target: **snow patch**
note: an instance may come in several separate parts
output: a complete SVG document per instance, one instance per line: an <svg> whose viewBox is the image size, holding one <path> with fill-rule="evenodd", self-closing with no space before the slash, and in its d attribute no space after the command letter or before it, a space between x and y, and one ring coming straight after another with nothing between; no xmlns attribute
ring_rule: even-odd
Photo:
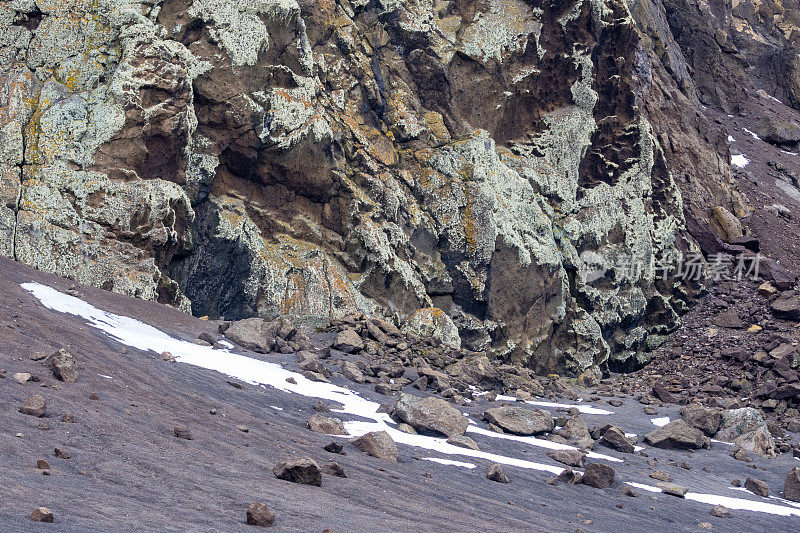
<svg viewBox="0 0 800 533"><path fill-rule="evenodd" d="M456 461L452 460L430 457L423 457L422 460L434 462L445 465L457 466L466 468L471 469L477 468L477 465L470 463Z"/></svg>
<svg viewBox="0 0 800 533"><path fill-rule="evenodd" d="M670 418L668 417L657 417L659 418L655 418L651 419L652 424L658 427L662 427L670 423Z"/></svg>
<svg viewBox="0 0 800 533"><path fill-rule="evenodd" d="M740 168L743 168L749 164L750 160L745 157L745 156L741 154L731 156L731 164L732 164Z"/></svg>

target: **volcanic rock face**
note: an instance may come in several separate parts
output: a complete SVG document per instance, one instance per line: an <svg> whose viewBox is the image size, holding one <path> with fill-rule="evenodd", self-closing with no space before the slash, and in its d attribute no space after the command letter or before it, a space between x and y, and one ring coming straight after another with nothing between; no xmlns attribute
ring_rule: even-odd
<svg viewBox="0 0 800 533"><path fill-rule="evenodd" d="M157 300L212 318L341 317L359 309L437 336L448 345L480 351L539 370L576 373L608 363L628 369L645 363L648 334L668 332L682 306L676 286L646 267L641 273L613 262L624 257L644 266L698 248L685 229L684 208L698 235L705 235L710 208L718 204L743 217L743 202L730 181L725 136L701 115L695 85L683 49L691 47L690 32L672 36L690 1L569 0L564 2L521 1L273 0L235 2L222 0L35 0L0 4L0 252L35 267L118 292ZM583 276L586 257L603 259L600 271ZM711 58L723 57L728 38L717 41ZM679 185L692 194L684 206Z"/></svg>

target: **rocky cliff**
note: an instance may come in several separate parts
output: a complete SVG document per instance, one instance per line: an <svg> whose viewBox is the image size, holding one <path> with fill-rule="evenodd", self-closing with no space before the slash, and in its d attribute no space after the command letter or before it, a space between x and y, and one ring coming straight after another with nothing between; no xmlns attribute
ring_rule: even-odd
<svg viewBox="0 0 800 533"><path fill-rule="evenodd" d="M153 0L10 0L0 4L0 253L36 268L121 293L171 304L196 315L230 319L287 315L309 320L341 317L359 311L385 317L404 327L546 373L636 367L675 325L694 289L648 267L698 249L698 241L715 238L711 209L746 218L749 209L729 166L730 154L724 129L706 115L707 106L734 113L749 90L763 89L800 107L797 1L583 0L548 2L529 0ZM641 272L613 263L598 276L585 277L586 258L633 258Z"/></svg>

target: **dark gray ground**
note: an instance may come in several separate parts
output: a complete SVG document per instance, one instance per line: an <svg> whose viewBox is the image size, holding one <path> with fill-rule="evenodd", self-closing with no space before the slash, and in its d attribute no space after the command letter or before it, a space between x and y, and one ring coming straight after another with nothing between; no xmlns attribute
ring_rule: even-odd
<svg viewBox="0 0 800 533"><path fill-rule="evenodd" d="M627 455L625 463L614 463L618 479L610 489L545 484L547 473L505 466L512 483L505 485L486 480L487 461L451 456L446 457L478 464L474 471L415 459L440 454L401 445L399 464L387 463L367 456L346 444L347 456L331 455L321 448L332 438L305 430L305 421L313 412L314 399L251 385L234 389L223 375L184 364L163 362L157 355L126 348L78 319L45 309L18 284L34 280L65 291L71 283L0 258L0 368L7 371L0 384L0 531L254 531L244 522L246 506L253 500L263 501L277 514L275 530L310 531L403 531L630 531L699 530L698 523L707 522L722 531L797 531L800 517L785 518L763 513L732 510L730 519L710 517L711 506L638 490L638 499L621 494L621 480L654 484L644 455ZM758 500L755 495L728 489L731 479L752 476L767 480L771 494L780 495L787 470L799 463L786 454L776 459L755 458L755 469L728 456L730 446L714 443L711 450L692 453L645 449L675 481L694 491ZM215 332L217 326L163 306L80 286L81 297L101 309L130 316L188 340L204 331ZM290 456L310 456L321 464L332 458L344 466L348 479L325 476L321 488L288 483L272 476L273 465ZM63 346L78 359L80 378L75 384L56 382L48 370L27 356L34 351L50 352ZM641 436L655 428L638 403L629 398L621 408L598 405L616 412L613 416L584 416L589 425L611 422ZM485 451L552 464L542 448L471 434ZM48 413L43 420L20 414L18 404L36 392L48 401ZM37 506L48 506L55 514L55 524L30 523L28 516ZM39 376L40 382L21 386L10 376L22 370ZM345 384L384 404L394 401L363 386ZM176 439L171 431L176 424L190 428L195 440ZM35 470L37 458L49 460L53 474L45 477ZM55 445L71 453L70 460L53 457ZM677 407L663 408L657 416L677 417ZM464 410L477 413L489 406L484 400ZM75 424L59 422L66 412L76 415ZM292 362L293 356L275 355L265 359ZM691 470L668 464L669 459L690 464ZM620 457L625 455L597 446L596 451ZM248 434L237 430L238 425L248 426ZM43 421L50 429L36 428Z"/></svg>

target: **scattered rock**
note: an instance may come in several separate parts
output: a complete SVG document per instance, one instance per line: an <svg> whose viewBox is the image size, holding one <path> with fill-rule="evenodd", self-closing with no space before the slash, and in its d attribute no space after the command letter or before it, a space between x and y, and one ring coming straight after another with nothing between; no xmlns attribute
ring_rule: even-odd
<svg viewBox="0 0 800 533"><path fill-rule="evenodd" d="M753 408L743 408L723 411L720 428L715 437L720 440L731 442L737 438L764 425L764 421L763 417L759 411Z"/></svg>
<svg viewBox="0 0 800 533"><path fill-rule="evenodd" d="M775 317L796 322L800 320L800 294L796 291L790 290L782 293L770 306L770 310Z"/></svg>
<svg viewBox="0 0 800 533"><path fill-rule="evenodd" d="M174 436L183 439L189 440L193 440L192 434L188 428L181 427L176 425L173 430Z"/></svg>
<svg viewBox="0 0 800 533"><path fill-rule="evenodd" d="M35 394L25 400L19 409L19 413L37 417L43 417L46 413L47 407L45 399L41 395Z"/></svg>
<svg viewBox="0 0 800 533"><path fill-rule="evenodd" d="M347 353L355 353L364 349L364 343L362 339L353 329L345 328L337 334L336 338L333 345L334 349Z"/></svg>
<svg viewBox="0 0 800 533"><path fill-rule="evenodd" d="M494 424L509 432L520 435L534 435L552 431L554 427L554 421L551 413L547 411L539 409L529 409L513 406L504 406L486 410L484 416L485 420Z"/></svg>
<svg viewBox="0 0 800 533"><path fill-rule="evenodd" d="M788 473L785 480L784 489L784 498L791 501L800 502L800 468L794 466Z"/></svg>
<svg viewBox="0 0 800 533"><path fill-rule="evenodd" d="M291 458L280 463L273 469L273 473L277 478L295 483L317 486L321 486L322 482L322 471L316 462L313 459L307 458Z"/></svg>
<svg viewBox="0 0 800 533"><path fill-rule="evenodd" d="M586 465L581 482L586 485L596 488L604 489L610 487L613 483L615 476L615 471L611 466L600 463L590 463Z"/></svg>
<svg viewBox="0 0 800 533"><path fill-rule="evenodd" d="M379 431L377 432L371 432L350 441L355 447L371 456L381 459L394 462L397 462L398 450L396 444L387 431Z"/></svg>
<svg viewBox="0 0 800 533"><path fill-rule="evenodd" d="M550 458L560 463L573 467L584 468L586 457L586 453L579 450L569 449L563 450L550 450L546 452Z"/></svg>
<svg viewBox="0 0 800 533"><path fill-rule="evenodd" d="M354 382L359 383L364 383L365 379L364 375L355 363L349 361L345 361L341 363L341 371L343 376L348 379Z"/></svg>
<svg viewBox="0 0 800 533"><path fill-rule="evenodd" d="M684 498L688 491L687 487L671 483L660 482L655 485L660 488L664 494Z"/></svg>
<svg viewBox="0 0 800 533"><path fill-rule="evenodd" d="M346 478L348 477L341 466L337 462L331 461L324 465L322 469L325 474L330 475L335 477Z"/></svg>
<svg viewBox="0 0 800 533"><path fill-rule="evenodd" d="M224 331L224 335L234 343L248 350L260 353L269 353L273 346L274 336L270 335L262 318L249 318L232 322Z"/></svg>
<svg viewBox="0 0 800 533"><path fill-rule="evenodd" d="M52 467L51 466L47 460L43 459L38 459L37 462L37 469L44 470L48 470Z"/></svg>
<svg viewBox="0 0 800 533"><path fill-rule="evenodd" d="M663 482L669 482L671 478L669 473L662 470L656 470L648 475L649 477Z"/></svg>
<svg viewBox="0 0 800 533"><path fill-rule="evenodd" d="M324 446L323 450L333 453L340 454L344 454L343 450L343 446L340 442L332 441Z"/></svg>
<svg viewBox="0 0 800 533"><path fill-rule="evenodd" d="M50 366L55 377L60 380L67 383L72 383L76 382L78 378L78 374L73 355L63 349L60 349L50 356Z"/></svg>
<svg viewBox="0 0 800 533"><path fill-rule="evenodd" d="M600 440L600 443L605 446L623 453L634 453L635 449L633 445L627 439L624 432L620 428L613 426L604 432Z"/></svg>
<svg viewBox="0 0 800 533"><path fill-rule="evenodd" d="M326 417L316 414L307 420L307 427L312 431L332 435L346 435L348 434L344 427L342 422L340 419L331 417Z"/></svg>
<svg viewBox="0 0 800 533"><path fill-rule="evenodd" d="M734 443L741 449L758 454L763 456L772 457L776 456L776 450L774 438L766 428L766 425L757 429L744 434L735 439Z"/></svg>
<svg viewBox="0 0 800 533"><path fill-rule="evenodd" d="M721 505L717 505L713 507L709 513L712 516L719 518L730 518L730 511L725 507Z"/></svg>
<svg viewBox="0 0 800 533"><path fill-rule="evenodd" d="M431 397L421 398L405 393L401 393L395 405L394 413L398 418L412 426L420 433L437 434L450 437L464 434L469 424L467 418L451 404L439 398Z"/></svg>
<svg viewBox="0 0 800 533"><path fill-rule="evenodd" d="M510 481L502 469L501 465L494 463L489 468L486 475L487 479L497 482L502 483L509 483Z"/></svg>
<svg viewBox="0 0 800 533"><path fill-rule="evenodd" d="M68 452L59 447L55 447L54 450L54 456L60 459L70 459L72 455Z"/></svg>
<svg viewBox="0 0 800 533"><path fill-rule="evenodd" d="M766 498L769 494L769 490L768 486L766 482L762 480L749 477L745 480L744 488L755 494Z"/></svg>
<svg viewBox="0 0 800 533"><path fill-rule="evenodd" d="M13 376L12 376L20 385L24 385L28 383L31 379L31 374L26 372L20 372L13 374Z"/></svg>
<svg viewBox="0 0 800 533"><path fill-rule="evenodd" d="M46 507L37 507L31 514L29 518L32 521L39 522L54 523L54 516L51 510Z"/></svg>
<svg viewBox="0 0 800 533"><path fill-rule="evenodd" d="M560 482L568 484L573 485L581 483L582 479L582 474L578 472L574 471L570 467L566 467L554 480L556 482Z"/></svg>
<svg viewBox="0 0 800 533"><path fill-rule="evenodd" d="M274 525L275 516L266 505L260 502L253 502L248 507L246 513L246 518L247 524L262 527L268 527Z"/></svg>
<svg viewBox="0 0 800 533"><path fill-rule="evenodd" d="M708 408L697 403L692 403L680 411L684 421L692 427L701 431L707 436L711 437L715 435L719 429L722 421L722 414L717 410Z"/></svg>
<svg viewBox="0 0 800 533"><path fill-rule="evenodd" d="M623 484L621 490L622 494L629 497L638 497L639 495L632 487L626 484Z"/></svg>
<svg viewBox="0 0 800 533"><path fill-rule="evenodd" d="M699 430L689 426L684 420L680 419L669 423L655 430L644 437L644 441L655 447L667 449L689 449L710 448L710 439Z"/></svg>
<svg viewBox="0 0 800 533"><path fill-rule="evenodd" d="M469 449L475 450L479 450L477 443L469 437L465 435L456 435L448 438L447 443L456 446Z"/></svg>

